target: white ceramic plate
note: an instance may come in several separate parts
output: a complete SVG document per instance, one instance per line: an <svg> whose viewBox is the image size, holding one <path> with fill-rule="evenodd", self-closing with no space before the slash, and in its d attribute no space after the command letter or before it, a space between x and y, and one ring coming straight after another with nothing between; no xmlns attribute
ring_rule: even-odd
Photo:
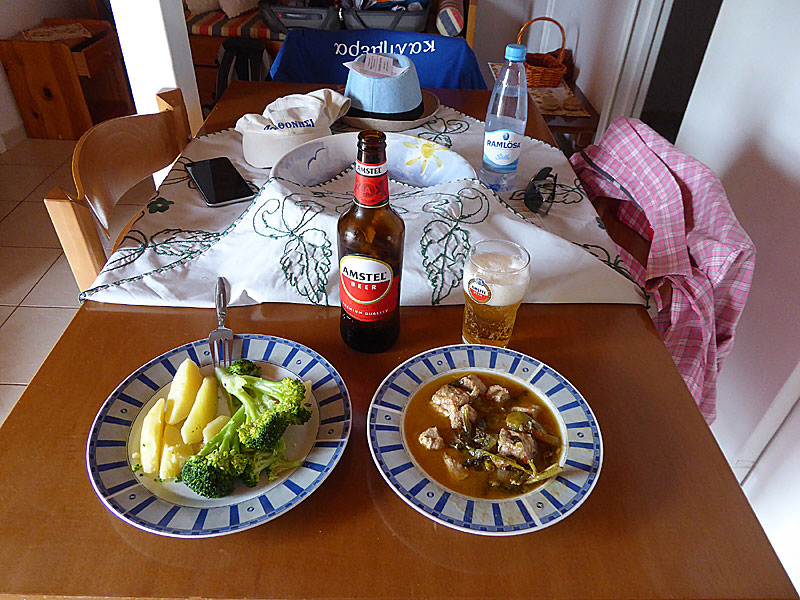
<svg viewBox="0 0 800 600"><path fill-rule="evenodd" d="M601 434L595 418L588 404L570 382L546 364L514 350L478 345L457 345L433 349L409 359L392 371L381 384L374 396L367 414L367 434L369 447L378 469L391 488L414 509L438 523L468 533L497 536L515 535L539 530L558 522L573 513L592 491L601 470L603 454ZM405 409L414 392L427 381L450 372L464 371L494 371L512 377L533 388L560 415L566 430L563 472L540 487L523 495L501 500L484 500L463 496L448 489L431 478L417 465L408 449L403 432Z"/></svg>
<svg viewBox="0 0 800 600"><path fill-rule="evenodd" d="M285 513L310 495L327 477L340 459L348 440L352 422L352 412L348 392L340 375L322 356L301 344L273 336L244 334L235 336L234 354L261 364L264 377L276 380L289 375L312 382L312 419L303 426L291 427L286 433L287 457L292 460L303 460L302 465L271 483L264 481L252 489L240 484L231 495L218 499L204 499L177 481L161 482L140 473L134 474L131 467L137 463L132 454L138 450L141 423L147 411L158 398L165 397L176 369L187 358L194 360L206 375L212 371L208 340L200 340L183 345L152 360L132 374L116 388L103 405L95 419L87 442L86 459L89 476L96 493L109 510L124 521L140 529L165 536L185 538L212 537L236 532L260 525Z"/></svg>
<svg viewBox="0 0 800 600"><path fill-rule="evenodd" d="M417 187L426 187L463 179L476 179L475 169L462 156L446 147L417 137L394 133L386 133L388 170L390 178ZM271 172L271 176L291 181L300 185L315 185L333 179L356 161L358 132L350 132L319 138L305 143L288 152L276 163ZM436 168L426 166L427 160L441 161L441 166L437 161Z"/></svg>

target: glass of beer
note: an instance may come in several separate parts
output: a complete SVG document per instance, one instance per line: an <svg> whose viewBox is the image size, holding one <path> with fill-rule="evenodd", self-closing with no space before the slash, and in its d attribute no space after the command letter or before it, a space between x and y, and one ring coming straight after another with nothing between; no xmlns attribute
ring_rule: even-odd
<svg viewBox="0 0 800 600"><path fill-rule="evenodd" d="M471 249L465 265L463 279L463 288L465 296L465 306L462 330L462 338L465 343L482 344L505 347L511 338L517 311L526 293L529 282L529 269L530 257L526 249L515 243L503 240L484 240L476 243Z"/></svg>

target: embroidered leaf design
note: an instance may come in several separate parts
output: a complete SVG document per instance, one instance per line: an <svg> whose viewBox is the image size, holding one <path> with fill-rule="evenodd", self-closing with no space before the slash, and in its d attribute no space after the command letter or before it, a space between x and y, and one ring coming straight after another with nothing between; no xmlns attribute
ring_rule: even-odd
<svg viewBox="0 0 800 600"><path fill-rule="evenodd" d="M160 196L155 199L151 201L147 205L148 213L153 214L159 212L166 212L174 202L163 197Z"/></svg>
<svg viewBox="0 0 800 600"><path fill-rule="evenodd" d="M102 272L112 271L126 266L132 263L144 254L148 246L149 241L145 234L139 230L131 229L124 237L121 243L123 247L114 252L104 267ZM132 242L133 246L126 246L125 242Z"/></svg>
<svg viewBox="0 0 800 600"><path fill-rule="evenodd" d="M289 239L284 247L284 253L280 260L281 267L287 282L295 288L299 294L315 304L328 304L327 299L326 286L331 267L332 248L323 229L309 228L302 232L300 236L294 236Z"/></svg>
<svg viewBox="0 0 800 600"><path fill-rule="evenodd" d="M574 244L582 248L615 271L619 273L636 285L642 297L649 301L649 297L646 291L635 279L619 254L616 254L613 258L607 249L595 244Z"/></svg>
<svg viewBox="0 0 800 600"><path fill-rule="evenodd" d="M425 131L421 132L418 137L430 141L437 143L450 149L453 144L451 135L463 134L469 130L470 126L468 120L458 119L444 119L440 117L435 117L422 126Z"/></svg>
<svg viewBox="0 0 800 600"><path fill-rule="evenodd" d="M131 229L122 240L126 242L134 242L133 246L120 248L113 255L104 268L104 272L116 270L130 264L139 258L149 250L158 255L177 259L163 266L167 267L177 262L193 257L205 251L213 245L223 234L218 232L210 232L198 230L166 229L157 232L149 239L142 231Z"/></svg>
<svg viewBox="0 0 800 600"><path fill-rule="evenodd" d="M423 212L433 212L447 220L457 223L465 223L476 224L482 222L489 216L489 198L485 193L476 188L470 187L461 188L456 194L436 194L432 200L425 203L423 207Z"/></svg>
<svg viewBox="0 0 800 600"><path fill-rule="evenodd" d="M193 256L203 252L219 239L221 233L197 230L165 229L154 234L150 239L150 246L155 254L169 257L184 258Z"/></svg>
<svg viewBox="0 0 800 600"><path fill-rule="evenodd" d="M185 157L179 157L176 161L173 167L163 181L159 189L162 189L166 186L168 186L185 183L189 189L196 189L194 182L191 178L185 166L193 161Z"/></svg>
<svg viewBox="0 0 800 600"><path fill-rule="evenodd" d="M468 232L464 229L452 226L452 223L441 219L437 219L429 222L423 229L422 238L420 242L423 264L432 288L431 299L432 305L437 305L455 289L459 287L461 283L465 261L470 245Z"/></svg>
<svg viewBox="0 0 800 600"><path fill-rule="evenodd" d="M484 221L489 215L489 200L486 194L475 188L463 188L456 194L439 194L422 206L425 213L433 213L439 218L434 218L424 227L420 246L423 262L432 290L431 301L433 305L439 304L455 289L460 286L465 260L470 247L469 231L461 224L476 224Z"/></svg>
<svg viewBox="0 0 800 600"><path fill-rule="evenodd" d="M325 206L314 197L293 193L281 199L277 198L267 199L253 217L254 230L260 235L273 239L287 239L280 262L286 281L303 297L316 304L328 304L326 285L331 268L332 245L325 232L321 229L308 227L317 214L325 211Z"/></svg>
<svg viewBox="0 0 800 600"><path fill-rule="evenodd" d="M576 179L573 185L567 184L557 183L553 204L563 204L565 205L578 204L586 198L579 181ZM512 201L518 201L523 204L525 189L515 190L511 195L509 199Z"/></svg>

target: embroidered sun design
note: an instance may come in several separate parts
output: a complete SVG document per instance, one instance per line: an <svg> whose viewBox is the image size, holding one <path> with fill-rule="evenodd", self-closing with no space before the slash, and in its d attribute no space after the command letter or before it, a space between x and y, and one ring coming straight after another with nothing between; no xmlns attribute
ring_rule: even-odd
<svg viewBox="0 0 800 600"><path fill-rule="evenodd" d="M436 164L438 169L443 166L442 160L436 154L436 152L449 151L448 148L418 138L413 142L404 142L403 145L411 149L419 150L419 155L406 162L406 165L411 165L420 162L420 174L424 173L430 161Z"/></svg>

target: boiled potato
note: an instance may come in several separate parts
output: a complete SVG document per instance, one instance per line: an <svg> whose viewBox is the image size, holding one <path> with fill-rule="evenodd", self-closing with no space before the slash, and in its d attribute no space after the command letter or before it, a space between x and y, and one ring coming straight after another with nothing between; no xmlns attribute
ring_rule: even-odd
<svg viewBox="0 0 800 600"><path fill-rule="evenodd" d="M193 444L199 442L203 439L203 430L209 422L213 420L217 414L218 394L218 385L216 377L212 376L208 376L204 378L190 411L181 428L181 434L183 441L187 444Z"/></svg>
<svg viewBox="0 0 800 600"><path fill-rule="evenodd" d="M218 434L223 427L227 424L230 419L227 415L220 415L208 423L202 432L203 443L205 444Z"/></svg>
<svg viewBox="0 0 800 600"><path fill-rule="evenodd" d="M166 403L166 423L172 425L178 424L187 417L194 402L203 380L198 367L192 360L187 358L178 368L172 382Z"/></svg>
<svg viewBox="0 0 800 600"><path fill-rule="evenodd" d="M161 397L151 408L143 419L140 437L140 450L139 455L143 472L152 475L158 473L160 464L162 441L164 426L164 413L165 400Z"/></svg>
<svg viewBox="0 0 800 600"><path fill-rule="evenodd" d="M164 429L162 453L159 472L159 476L161 480L173 479L179 476L183 465L186 460L194 454L192 447L184 443L181 436L180 431L176 426L167 424Z"/></svg>

